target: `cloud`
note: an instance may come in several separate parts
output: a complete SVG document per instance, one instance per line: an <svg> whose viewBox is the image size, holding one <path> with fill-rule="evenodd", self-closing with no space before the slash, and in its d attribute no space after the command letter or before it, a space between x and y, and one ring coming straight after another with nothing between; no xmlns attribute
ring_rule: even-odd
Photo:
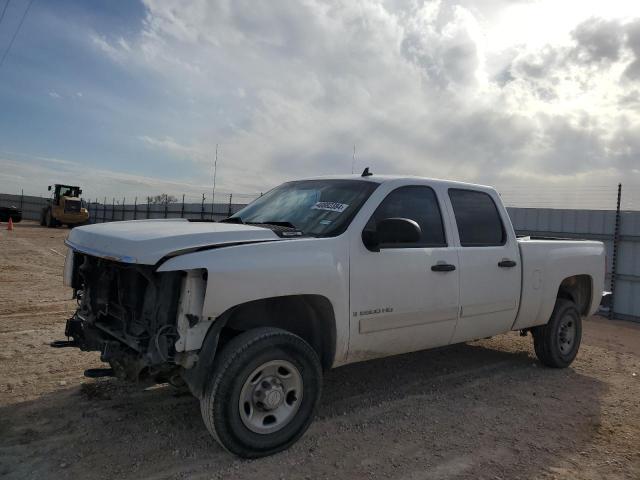
<svg viewBox="0 0 640 480"><path fill-rule="evenodd" d="M582 23L571 33L576 42L576 54L580 60L587 62L615 61L619 59L623 45L624 33L620 21L614 20L605 20L597 18L592 18Z"/></svg>
<svg viewBox="0 0 640 480"><path fill-rule="evenodd" d="M178 157L187 157L191 159L195 159L202 160L203 152L197 147L184 145L179 143L171 137L166 137L161 139L143 135L138 137L144 144L151 148L164 150Z"/></svg>
<svg viewBox="0 0 640 480"><path fill-rule="evenodd" d="M58 99L62 96L55 91L51 91L48 93L51 98L53 98Z"/></svg>
<svg viewBox="0 0 640 480"><path fill-rule="evenodd" d="M160 85L173 109L166 133L132 132L144 145L192 162L205 176L216 144L221 144L221 185L230 190L260 190L290 177L350 171L352 146L357 145L357 167L371 166L374 171L448 177L492 183L515 178L590 176L596 181L605 169L613 168L620 176L635 175L628 159L640 156L640 147L633 137L640 125L640 116L630 83L640 78L640 20L578 15L569 23L570 8L563 9L562 32L544 43L545 28L536 28L540 42L520 43L517 28L531 32L531 20L523 17L520 25L500 25L501 14L516 8L549 8L549 2L515 4L511 2L325 1L167 1L145 0L147 12L140 32L128 38L95 35L90 38L97 49L123 68L146 72L156 86ZM487 34L500 39L501 48L490 47Z"/></svg>
<svg viewBox="0 0 640 480"><path fill-rule="evenodd" d="M632 52L634 57L633 61L629 64L625 70L626 77L632 80L640 80L640 18L627 24L627 45Z"/></svg>
<svg viewBox="0 0 640 480"><path fill-rule="evenodd" d="M121 37L114 39L113 45L106 37L93 33L90 36L90 40L94 46L116 62L123 62L126 58L126 54L131 51L126 41Z"/></svg>

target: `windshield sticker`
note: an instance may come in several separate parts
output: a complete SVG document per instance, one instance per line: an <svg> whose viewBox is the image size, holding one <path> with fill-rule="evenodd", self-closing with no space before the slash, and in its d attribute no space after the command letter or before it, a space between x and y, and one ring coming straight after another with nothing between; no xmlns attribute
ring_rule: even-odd
<svg viewBox="0 0 640 480"><path fill-rule="evenodd" d="M327 219L324 219L319 221L319 223L322 225L329 225L333 222L332 221Z"/></svg>
<svg viewBox="0 0 640 480"><path fill-rule="evenodd" d="M341 213L347 209L349 205L335 202L316 202L312 207L312 209L330 211Z"/></svg>

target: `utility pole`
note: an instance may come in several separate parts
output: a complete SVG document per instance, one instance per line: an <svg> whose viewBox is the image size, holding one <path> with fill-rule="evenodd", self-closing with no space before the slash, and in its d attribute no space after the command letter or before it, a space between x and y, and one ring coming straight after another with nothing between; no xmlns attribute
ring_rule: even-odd
<svg viewBox="0 0 640 480"><path fill-rule="evenodd" d="M215 195L216 177L217 170L218 152L218 144L216 144L215 155L214 163L213 168L213 177L212 198L212 202L211 200L212 207L211 216L211 220L213 220L214 214Z"/></svg>

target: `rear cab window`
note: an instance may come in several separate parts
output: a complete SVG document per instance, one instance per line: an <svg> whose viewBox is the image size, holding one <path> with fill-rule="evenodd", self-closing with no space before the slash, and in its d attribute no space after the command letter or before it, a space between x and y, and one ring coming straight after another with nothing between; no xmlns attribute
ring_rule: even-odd
<svg viewBox="0 0 640 480"><path fill-rule="evenodd" d="M490 195L481 191L455 188L448 191L449 197L452 205L460 239L461 247L480 247L501 246L505 244L507 239L506 231L496 204Z"/></svg>

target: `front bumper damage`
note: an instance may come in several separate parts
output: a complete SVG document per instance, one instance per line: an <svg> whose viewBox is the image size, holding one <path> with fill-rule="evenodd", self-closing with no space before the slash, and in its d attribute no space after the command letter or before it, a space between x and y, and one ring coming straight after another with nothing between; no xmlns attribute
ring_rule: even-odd
<svg viewBox="0 0 640 480"><path fill-rule="evenodd" d="M166 382L179 375L181 368L174 346L179 337L176 327L176 318L181 286L185 272L155 272L152 266L129 264L92 256L70 250L65 267L65 283L72 287L78 302L78 308L72 317L67 320L65 331L66 341L52 342L53 347L72 347L87 351L99 351L101 360L109 365L109 369L91 369L84 373L91 377L113 375L123 379L135 381L150 379L157 382Z"/></svg>

